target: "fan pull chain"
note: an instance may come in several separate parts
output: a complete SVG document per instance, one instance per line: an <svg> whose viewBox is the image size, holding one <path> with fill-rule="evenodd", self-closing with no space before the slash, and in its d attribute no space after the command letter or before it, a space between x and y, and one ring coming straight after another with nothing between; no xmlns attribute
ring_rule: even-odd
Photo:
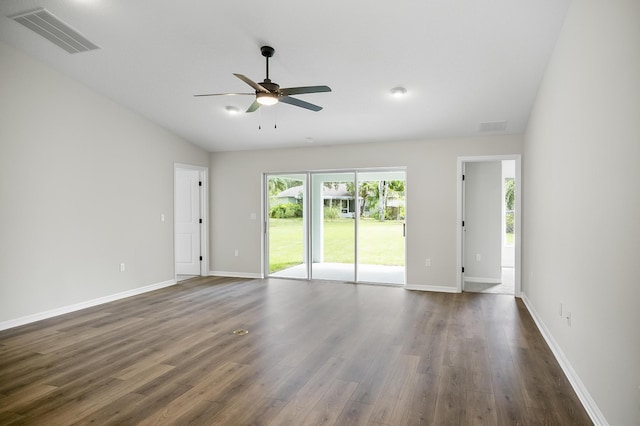
<svg viewBox="0 0 640 426"><path fill-rule="evenodd" d="M261 109L258 109L259 124L258 129L261 130Z"/></svg>

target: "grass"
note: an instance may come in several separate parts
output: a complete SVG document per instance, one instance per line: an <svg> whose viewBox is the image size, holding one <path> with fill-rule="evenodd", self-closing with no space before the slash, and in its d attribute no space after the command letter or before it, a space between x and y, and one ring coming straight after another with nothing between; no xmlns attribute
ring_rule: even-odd
<svg viewBox="0 0 640 426"><path fill-rule="evenodd" d="M514 243L514 233L506 233L506 238L505 238L507 245L513 245Z"/></svg>
<svg viewBox="0 0 640 426"><path fill-rule="evenodd" d="M404 248L403 221L388 221L382 222L372 219L359 219L359 263L364 264L395 265L404 266ZM269 219L270 273L303 263L303 228L302 219ZM332 263L354 263L354 247L354 219L336 219L324 221L324 261Z"/></svg>

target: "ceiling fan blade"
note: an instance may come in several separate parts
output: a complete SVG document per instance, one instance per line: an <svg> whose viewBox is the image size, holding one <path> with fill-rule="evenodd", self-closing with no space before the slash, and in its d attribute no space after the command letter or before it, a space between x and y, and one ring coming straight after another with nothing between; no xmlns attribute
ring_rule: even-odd
<svg viewBox="0 0 640 426"><path fill-rule="evenodd" d="M278 101L285 103L296 106L314 111L318 111L322 110L322 107L294 98L287 96L281 96Z"/></svg>
<svg viewBox="0 0 640 426"><path fill-rule="evenodd" d="M246 95L251 95L255 96L255 93L214 93L212 94L197 94L192 96L197 97L216 96L227 96Z"/></svg>
<svg viewBox="0 0 640 426"><path fill-rule="evenodd" d="M247 110L246 113L250 113L255 111L260 107L260 103L256 102L258 101L256 99L250 106Z"/></svg>
<svg viewBox="0 0 640 426"><path fill-rule="evenodd" d="M241 74L234 73L233 75L240 79L249 85L257 91L269 93L269 90L266 89L257 83L253 81L247 77Z"/></svg>
<svg viewBox="0 0 640 426"><path fill-rule="evenodd" d="M300 87L284 88L279 90L284 96L293 95L310 93L331 92L331 88L327 86L310 86L306 87Z"/></svg>

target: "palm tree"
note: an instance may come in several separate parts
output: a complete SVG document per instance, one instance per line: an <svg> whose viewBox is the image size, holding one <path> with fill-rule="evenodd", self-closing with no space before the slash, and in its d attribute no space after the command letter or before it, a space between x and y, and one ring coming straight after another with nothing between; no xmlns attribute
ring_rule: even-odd
<svg viewBox="0 0 640 426"><path fill-rule="evenodd" d="M277 176L269 176L268 181L268 187L269 197L274 196L283 191L293 186L299 185L299 182L291 179Z"/></svg>

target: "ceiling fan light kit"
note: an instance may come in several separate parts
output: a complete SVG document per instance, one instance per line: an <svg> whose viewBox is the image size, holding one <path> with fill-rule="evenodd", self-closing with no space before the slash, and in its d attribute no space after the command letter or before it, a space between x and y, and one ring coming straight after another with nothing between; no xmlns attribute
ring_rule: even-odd
<svg viewBox="0 0 640 426"><path fill-rule="evenodd" d="M314 86L283 88L281 89L279 85L271 81L269 77L269 58L274 55L275 49L269 46L262 46L261 49L262 56L266 57L266 77L263 82L257 83L242 74L233 73L236 77L243 81L254 89L255 93L225 93L203 94L193 95L197 97L212 96L247 95L255 95L255 100L249 107L246 112L248 113L256 111L261 105L268 106L274 105L280 102L310 110L315 112L320 111L323 107L289 96L293 95L314 93L329 92L332 90L327 86Z"/></svg>
<svg viewBox="0 0 640 426"><path fill-rule="evenodd" d="M269 106L274 105L279 102L278 96L274 93L258 92L256 94L256 101L260 104L265 106Z"/></svg>

